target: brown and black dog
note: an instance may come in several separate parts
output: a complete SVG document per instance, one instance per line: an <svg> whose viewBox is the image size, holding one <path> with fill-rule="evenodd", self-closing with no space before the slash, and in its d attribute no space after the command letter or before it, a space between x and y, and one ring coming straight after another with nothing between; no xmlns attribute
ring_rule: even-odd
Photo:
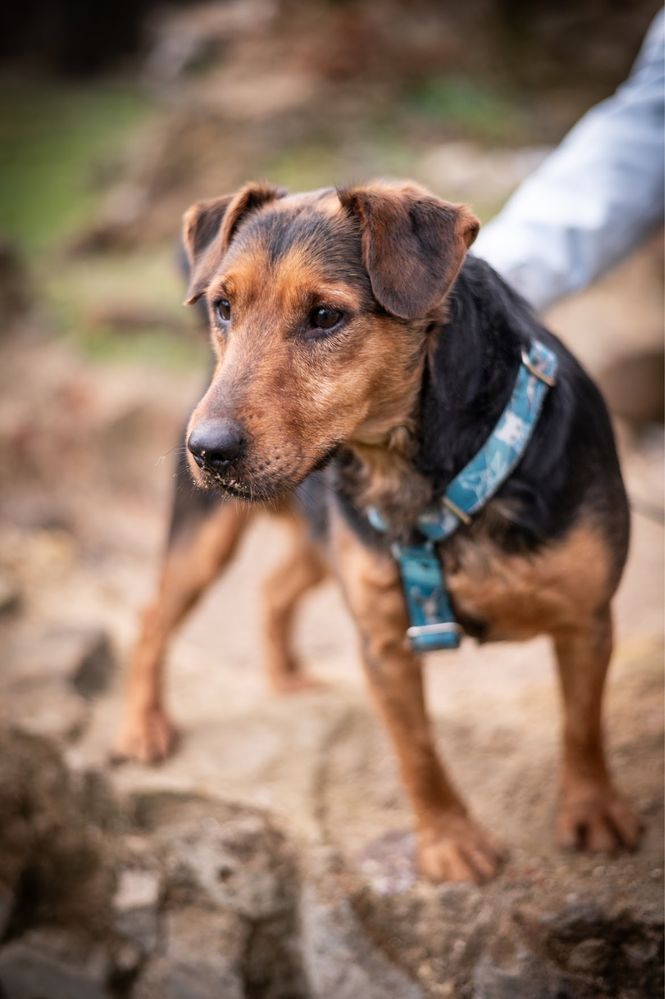
<svg viewBox="0 0 665 999"><path fill-rule="evenodd" d="M438 548L456 615L468 633L481 640L523 640L542 633L552 636L558 661L564 709L562 779L557 831L561 845L607 851L636 846L641 825L611 781L603 746L601 701L612 645L611 601L625 563L629 529L627 504L607 410L594 384L559 341L540 326L528 307L485 263L466 254L479 225L467 207L443 202L416 185L377 185L290 195L269 185L250 184L234 195L196 204L186 213L184 237L192 274L187 302L206 301L216 361L210 386L191 417L187 433L189 471L201 491L177 502L159 598L147 614L132 668L122 752L149 760L168 752L173 734L161 698L161 662L167 635L231 555L256 502L276 504L293 526L296 552L268 587L269 671L276 688L303 682L287 643L294 601L325 574L322 551L338 577L359 632L368 682L392 740L416 818L421 871L432 880L485 880L499 869L500 852L470 814L437 755L425 707L421 663L404 641L408 623L397 565L390 553L391 540L408 540L416 520L486 441L511 395L523 350L535 336L558 354L558 385L549 392L537 427L517 470L471 523ZM367 507L376 506L390 530L377 534L367 520Z"/></svg>

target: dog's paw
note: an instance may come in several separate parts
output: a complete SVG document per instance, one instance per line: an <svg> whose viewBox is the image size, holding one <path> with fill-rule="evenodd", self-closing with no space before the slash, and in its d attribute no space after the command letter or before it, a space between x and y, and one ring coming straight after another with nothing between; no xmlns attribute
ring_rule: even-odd
<svg viewBox="0 0 665 999"><path fill-rule="evenodd" d="M178 740L177 730L167 715L159 709L153 709L147 712L128 718L123 725L114 750L113 759L117 761L131 760L146 764L156 763L168 757L174 750Z"/></svg>
<svg viewBox="0 0 665 999"><path fill-rule="evenodd" d="M502 852L483 829L467 816L459 813L441 816L435 826L423 830L419 837L419 862L421 873L428 879L434 882L472 882L479 884L488 881L497 875L504 860Z"/></svg>
<svg viewBox="0 0 665 999"><path fill-rule="evenodd" d="M564 795L557 819L556 832L558 845L569 850L586 850L594 852L616 853L623 849L633 850L637 847L642 829L642 822L619 793L610 786L602 786L572 791Z"/></svg>

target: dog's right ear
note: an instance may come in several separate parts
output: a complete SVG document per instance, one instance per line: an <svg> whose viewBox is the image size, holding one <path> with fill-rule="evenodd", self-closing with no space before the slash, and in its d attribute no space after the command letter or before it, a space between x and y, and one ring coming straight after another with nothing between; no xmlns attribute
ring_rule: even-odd
<svg viewBox="0 0 665 999"><path fill-rule="evenodd" d="M236 193L196 203L187 210L183 219L183 241L189 264L190 282L185 304L194 304L204 293L222 256L226 251L242 219L250 212L275 199L285 195L285 190L269 184L249 183Z"/></svg>

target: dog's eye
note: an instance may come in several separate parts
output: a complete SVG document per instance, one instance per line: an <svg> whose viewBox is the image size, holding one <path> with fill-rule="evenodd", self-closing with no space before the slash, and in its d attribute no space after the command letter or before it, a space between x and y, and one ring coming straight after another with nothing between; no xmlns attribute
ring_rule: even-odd
<svg viewBox="0 0 665 999"><path fill-rule="evenodd" d="M228 299L223 298L215 303L215 310L219 320L224 323L229 321L231 317L231 305Z"/></svg>
<svg viewBox="0 0 665 999"><path fill-rule="evenodd" d="M310 324L312 328L326 331L331 329L337 325L342 317L341 311L328 306L318 306L310 313Z"/></svg>

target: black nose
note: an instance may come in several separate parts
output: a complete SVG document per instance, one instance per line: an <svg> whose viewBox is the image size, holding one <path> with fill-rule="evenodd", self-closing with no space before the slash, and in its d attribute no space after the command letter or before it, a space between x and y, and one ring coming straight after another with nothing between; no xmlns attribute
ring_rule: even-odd
<svg viewBox="0 0 665 999"><path fill-rule="evenodd" d="M245 449L245 440L242 427L233 420L208 420L196 426L189 436L187 443L188 448L199 467L206 467L214 471L220 471L227 468L241 456Z"/></svg>

